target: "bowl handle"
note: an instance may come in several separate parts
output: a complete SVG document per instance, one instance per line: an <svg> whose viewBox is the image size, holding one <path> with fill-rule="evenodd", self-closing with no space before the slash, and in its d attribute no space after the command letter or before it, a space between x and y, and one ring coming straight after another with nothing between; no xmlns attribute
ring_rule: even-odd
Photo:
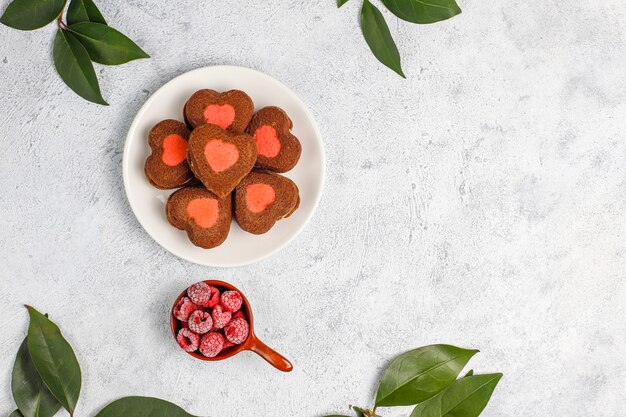
<svg viewBox="0 0 626 417"><path fill-rule="evenodd" d="M256 353L277 369L284 372L288 372L292 371L293 367L289 360L265 344L261 341L259 339L255 338L249 348L252 351Z"/></svg>

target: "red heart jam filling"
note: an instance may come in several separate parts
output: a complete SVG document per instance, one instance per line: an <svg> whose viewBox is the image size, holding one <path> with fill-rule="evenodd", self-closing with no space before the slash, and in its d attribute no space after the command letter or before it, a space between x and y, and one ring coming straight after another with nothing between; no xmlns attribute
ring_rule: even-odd
<svg viewBox="0 0 626 417"><path fill-rule="evenodd" d="M254 138L258 149L258 153L263 156L270 158L276 157L279 153L281 149L281 143L278 138L276 130L271 126L267 125L263 125L256 130L254 134Z"/></svg>
<svg viewBox="0 0 626 417"><path fill-rule="evenodd" d="M235 118L235 111L234 107L229 104L225 104L221 105L217 104L210 104L204 109L203 114L204 117L207 122L208 123L216 125L224 129L228 128L233 122Z"/></svg>
<svg viewBox="0 0 626 417"><path fill-rule="evenodd" d="M163 163L169 166L177 166L186 159L187 149L188 145L186 140L181 136L177 134L170 134L164 138L163 143L163 148L162 159Z"/></svg>
<svg viewBox="0 0 626 417"><path fill-rule="evenodd" d="M234 165L239 160L239 150L234 144L217 139L216 140L212 140L206 143L204 150L205 157L212 170L217 173L224 171Z"/></svg>
<svg viewBox="0 0 626 417"><path fill-rule="evenodd" d="M187 206L187 214L189 218L193 220L199 227L207 229L212 227L217 223L218 217L218 202L216 199L208 198L198 198L200 199L195 199L189 202Z"/></svg>
<svg viewBox="0 0 626 417"><path fill-rule="evenodd" d="M267 207L275 201L276 195L274 188L267 184L259 183L248 185L246 189L246 205L249 211L256 214L263 212Z"/></svg>

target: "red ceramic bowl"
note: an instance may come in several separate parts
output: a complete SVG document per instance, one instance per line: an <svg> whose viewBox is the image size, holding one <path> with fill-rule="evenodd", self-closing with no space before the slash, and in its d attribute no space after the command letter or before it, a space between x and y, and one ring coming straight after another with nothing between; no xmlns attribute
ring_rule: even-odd
<svg viewBox="0 0 626 417"><path fill-rule="evenodd" d="M238 291L241 294L243 301L241 309L249 323L249 335L245 342L226 349L213 358L203 356L200 352L186 352L197 359L207 361L218 361L226 359L239 353L247 350L255 352L277 369L284 372L290 372L293 368L292 364L283 356L260 341L254 331L254 323L253 314L249 302L244 293L232 285L223 281L211 280L204 280L206 284L216 287L222 292L228 290ZM180 321L173 316L173 307L170 312L171 327L175 340L179 330L182 328ZM175 300L173 305L174 307L180 299L186 296L187 290L185 289Z"/></svg>

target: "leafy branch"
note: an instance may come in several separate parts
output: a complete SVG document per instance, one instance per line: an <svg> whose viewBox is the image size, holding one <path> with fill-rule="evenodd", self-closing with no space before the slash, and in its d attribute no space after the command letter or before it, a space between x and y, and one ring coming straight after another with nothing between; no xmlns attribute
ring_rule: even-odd
<svg viewBox="0 0 626 417"><path fill-rule="evenodd" d="M140 47L122 33L109 26L93 0L71 0L65 14L66 22L63 18L68 0L13 0L0 18L0 23L16 29L28 31L38 29L56 20L58 28L53 47L53 58L56 69L62 80L77 94L87 100L102 105L108 105L102 96L99 84L92 61L103 65L119 65L137 59L150 57Z"/></svg>
<svg viewBox="0 0 626 417"><path fill-rule="evenodd" d="M387 24L380 10L368 0L363 0L360 16L360 22L363 35L374 56L382 63L406 79L401 66L401 60L399 52L390 32ZM381 0L388 10L400 19L417 24L430 24L448 19L462 13L455 0ZM336 0L339 8L350 0Z"/></svg>
<svg viewBox="0 0 626 417"><path fill-rule="evenodd" d="M478 417L487 405L496 386L502 377L501 373L477 375L471 370L462 377L458 378L461 371L478 351L447 345L431 345L409 351L397 357L383 373L372 410L350 405L356 417L380 417L377 412L382 407L415 406L409 417ZM27 305L30 321L27 336L19 348L12 372L11 389L17 408L9 417L52 417L63 407L72 417L79 398L82 382L80 366L72 348L62 334L58 326L46 316ZM105 406L95 417L152 417L156 416L179 417L195 417L176 405L160 399L147 397L124 397ZM325 417L350 417L343 415L333 415Z"/></svg>
<svg viewBox="0 0 626 417"><path fill-rule="evenodd" d="M8 417L53 417L63 407L72 417L79 398L81 387L81 369L73 350L56 324L32 307L27 306L30 319L27 337L19 348L12 372L11 387L14 400L18 408ZM125 397L111 403L103 408L95 417L149 417L157 415L172 417L195 417L176 405L160 399L145 397Z"/></svg>
<svg viewBox="0 0 626 417"><path fill-rule="evenodd" d="M459 374L468 362L478 351L459 348L451 345L431 345L409 351L395 358L384 373L380 382L373 409L367 409L354 406L349 406L357 417L381 417L376 413L380 407L415 406L409 417L478 417L487 404L502 375L501 373L477 375L471 369L465 376L458 378ZM350 417L343 415L333 415L325 417Z"/></svg>

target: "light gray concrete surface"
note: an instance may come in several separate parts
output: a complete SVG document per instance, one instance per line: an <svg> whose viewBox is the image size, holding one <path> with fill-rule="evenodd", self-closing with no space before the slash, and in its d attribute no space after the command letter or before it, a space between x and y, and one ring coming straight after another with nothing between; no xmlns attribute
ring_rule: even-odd
<svg viewBox="0 0 626 417"><path fill-rule="evenodd" d="M0 26L0 238L2 335L0 339L0 414L12 411L9 370L28 323L23 303L29 303L50 314L73 345L83 369L84 383L76 417L92 416L109 401L131 394L163 397L200 416L315 416L347 411L347 404L371 405L380 372L393 356L414 347L438 342L482 349L470 366L479 372L502 371L505 375L484 415L491 417L546 416L623 416L624 384L626 380L626 285L625 281L626 101L626 4L623 0L542 2L534 1L485 2L460 0L464 14L440 25L415 26L387 17L402 54L407 81L381 66L370 55L358 28L358 0L337 11L334 1L165 2L153 0L97 1L110 23L137 41L153 58L117 67L96 67L109 108L88 104L66 89L51 65L52 27L26 34ZM138 225L124 195L121 174L122 148L131 120L149 95L171 78L191 69L214 64L236 64L264 71L294 89L315 114L326 143L328 176L322 203L308 228L288 247L270 259L243 269L210 269L179 260L156 245ZM221 278L240 286L254 303L258 334L294 361L295 371L287 375L275 371L252 353L220 363L202 363L184 355L171 338L166 320L172 299L188 284L206 278ZM380 411L386 417L408 415L408 409Z"/></svg>

